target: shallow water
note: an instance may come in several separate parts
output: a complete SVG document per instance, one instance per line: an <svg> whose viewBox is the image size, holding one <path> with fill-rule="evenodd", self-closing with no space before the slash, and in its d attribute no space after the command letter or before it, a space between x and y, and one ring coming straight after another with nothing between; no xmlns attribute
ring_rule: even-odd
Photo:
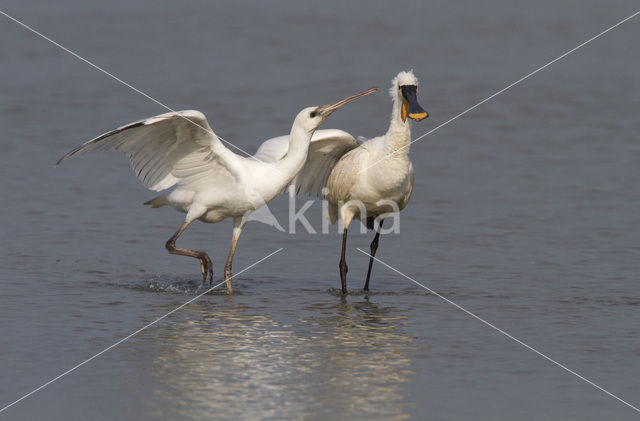
<svg viewBox="0 0 640 421"><path fill-rule="evenodd" d="M329 234L285 233L255 222L246 225L234 263L236 273L282 247L282 251L238 276L234 295L208 294L0 414L5 419L284 419L478 419L566 420L635 419L636 412L380 264L375 264L371 294L361 293L368 258L356 249L367 250L371 236L353 232L349 240L349 296L340 297L338 267L340 239L334 227ZM638 143L640 89L637 17L412 146L411 154L416 175L413 198L401 216L401 234L382 236L378 258L636 406L640 403L640 319L640 147ZM217 133L251 153L262 140L288 132L293 115L304 106L327 103L376 84L382 90L334 113L324 125L371 137L386 130L390 105L385 89L397 71L412 67L420 79L419 98L431 118L413 125L415 138L632 13L635 2L543 2L431 3L414 2L374 5L322 2L321 8L283 3L238 2L224 6L205 3L141 2L4 2L1 8L173 108L203 110ZM90 155L53 167L59 156L83 141L129 121L161 113L165 110L0 16L0 106L3 252L0 256L0 408L202 293L196 261L166 254L162 246L184 217L168 209L153 211L140 205L153 196L135 180L124 157L116 153ZM230 222L213 225L194 224L182 238L182 245L208 251L215 262L218 283L231 232ZM286 228L288 200L280 196L270 208ZM316 230L321 231L321 206L318 202L305 214Z"/></svg>

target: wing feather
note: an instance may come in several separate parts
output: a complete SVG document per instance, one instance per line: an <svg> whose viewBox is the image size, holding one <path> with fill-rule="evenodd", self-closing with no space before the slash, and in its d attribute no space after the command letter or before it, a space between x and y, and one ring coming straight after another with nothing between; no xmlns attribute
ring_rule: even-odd
<svg viewBox="0 0 640 421"><path fill-rule="evenodd" d="M292 182L296 187L296 193L305 193L320 197L322 196L322 191L333 168L343 155L358 147L358 142L349 133L336 129L329 129L325 130L316 131L309 148L309 153L305 164L301 170L296 176Z"/></svg>
<svg viewBox="0 0 640 421"><path fill-rule="evenodd" d="M253 156L256 160L264 162L275 162L280 160L287 154L289 146L289 135L285 135L269 139L262 143L257 151Z"/></svg>
<svg viewBox="0 0 640 421"><path fill-rule="evenodd" d="M128 157L137 176L147 188L157 191L169 188L176 184L188 183L219 171L213 167L225 165L224 158L230 158L231 151L226 148L212 131L204 115L200 111L189 110L173 112L134 122L108 132L77 147L62 157L57 164L73 156L95 151L114 149L123 151Z"/></svg>
<svg viewBox="0 0 640 421"><path fill-rule="evenodd" d="M358 142L347 132L336 129L328 129L324 130L316 130L312 137L306 162L302 168L294 178L291 183L295 188L296 193L307 193L313 195L320 196L333 167L344 154L358 146ZM275 162L283 158L289 150L289 136L281 136L265 141L253 157L264 162Z"/></svg>
<svg viewBox="0 0 640 421"><path fill-rule="evenodd" d="M342 157L331 172L326 184L328 189L326 197L331 205L335 205L341 201L345 202L351 199L350 192L352 188L358 180L358 173L353 171L356 168L366 168L366 164L369 156L369 151L365 148L361 147L350 151Z"/></svg>

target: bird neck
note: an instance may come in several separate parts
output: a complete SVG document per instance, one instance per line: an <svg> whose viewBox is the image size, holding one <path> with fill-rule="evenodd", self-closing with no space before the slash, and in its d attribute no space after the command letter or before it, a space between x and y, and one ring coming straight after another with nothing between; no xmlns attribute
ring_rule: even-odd
<svg viewBox="0 0 640 421"><path fill-rule="evenodd" d="M285 184L289 182L302 168L306 160L310 142L313 132L309 132L300 126L294 125L290 133L288 153L276 164L281 173L289 177Z"/></svg>
<svg viewBox="0 0 640 421"><path fill-rule="evenodd" d="M386 153L391 154L395 157L403 157L408 158L411 140L411 134L410 119L406 118L403 122L401 115L402 100L396 96L393 101L393 104L391 120L386 136Z"/></svg>

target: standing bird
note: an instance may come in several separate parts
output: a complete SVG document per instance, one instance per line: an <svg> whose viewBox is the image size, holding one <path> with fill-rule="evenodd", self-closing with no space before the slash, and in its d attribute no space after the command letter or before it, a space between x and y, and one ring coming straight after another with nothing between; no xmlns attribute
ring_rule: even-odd
<svg viewBox="0 0 640 421"><path fill-rule="evenodd" d="M409 146L411 142L410 119L418 121L428 117L428 113L417 102L416 94L418 82L413 71L399 73L392 81L390 92L393 103L391 119L388 131L384 135L359 143L348 133L338 130L319 130L313 135L307 161L293 181L296 193L305 192L320 196L324 193L329 205L327 217L332 224L340 218L343 225L342 251L339 266L343 294L347 293L346 281L347 267L345 255L348 228L353 218L365 221L368 228L377 230L370 247L371 253L364 290L368 292L373 260L378 247L382 218L375 229L374 222L377 217L383 218L385 214L402 210L410 200L413 184L413 171L409 155ZM282 157L287 151L286 136L265 141L264 148L279 149Z"/></svg>
<svg viewBox="0 0 640 421"><path fill-rule="evenodd" d="M409 158L409 146L411 142L410 119L420 121L428 117L428 113L417 102L417 89L418 81L413 71L399 73L392 81L390 90L393 106L389 128L384 135L365 141L358 147L342 156L330 173L326 186L329 205L329 221L334 224L339 216L344 226L341 257L339 265L342 293L347 294L346 280L347 268L345 256L348 226L354 218L362 220L366 218L367 228L377 230L370 247L370 258L364 290L368 292L370 278L374 257L378 247L383 218L379 220L378 229L374 227L375 218L390 212L397 212L406 206L411 196L414 181L412 164ZM366 211L363 215L362 208Z"/></svg>
<svg viewBox="0 0 640 421"><path fill-rule="evenodd" d="M207 253L176 247L175 242L191 222L197 219L209 223L218 222L228 217L233 217L233 235L224 273L228 293L232 293L232 261L239 237L249 214L272 199L281 192L304 165L312 135L322 122L336 109L357 98L373 92L378 88L373 88L332 104L305 108L295 117L288 140L289 153L277 160L266 159L258 153L249 157L240 156L228 149L212 131L205 117L201 112L192 110L168 113L129 124L106 133L79 146L62 157L57 164L70 157L92 151L114 149L123 151L129 158L135 172L144 185L151 190L160 191L177 185L176 189L165 195L160 195L145 203L153 208L169 205L186 214L185 221L166 243L165 247L170 254L182 255L196 258L200 261L203 285L208 278L211 286L213 275L213 265Z"/></svg>

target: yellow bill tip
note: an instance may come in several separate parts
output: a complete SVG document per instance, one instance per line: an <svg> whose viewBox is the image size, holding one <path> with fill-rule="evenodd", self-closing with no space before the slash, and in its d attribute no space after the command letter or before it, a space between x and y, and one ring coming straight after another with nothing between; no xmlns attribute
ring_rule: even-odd
<svg viewBox="0 0 640 421"><path fill-rule="evenodd" d="M422 113L409 113L408 116L412 119L418 121L428 117L428 113L424 112L420 112Z"/></svg>

